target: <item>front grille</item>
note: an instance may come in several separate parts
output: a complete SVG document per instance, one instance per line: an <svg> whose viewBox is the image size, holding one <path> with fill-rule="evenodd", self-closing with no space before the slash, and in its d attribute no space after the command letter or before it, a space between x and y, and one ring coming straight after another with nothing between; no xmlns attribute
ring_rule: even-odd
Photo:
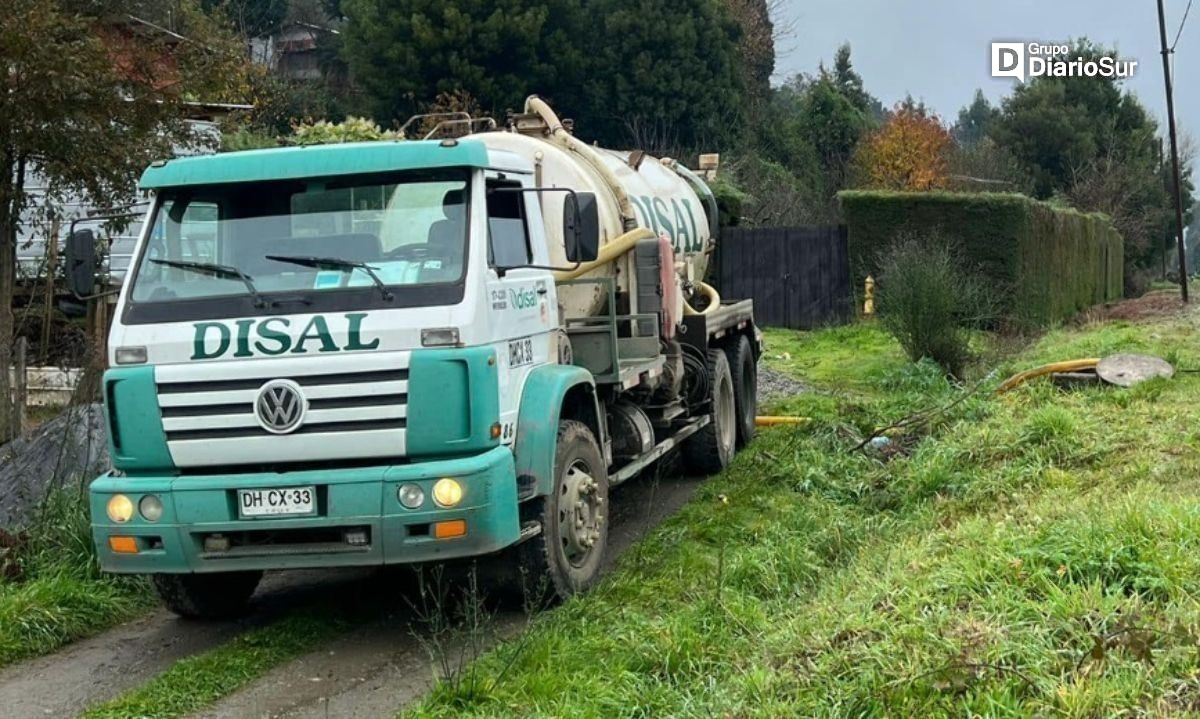
<svg viewBox="0 0 1200 719"><path fill-rule="evenodd" d="M379 429L405 429L407 419L400 418L392 420L357 421L305 424L288 435L302 435L320 433L350 432ZM248 428L219 428L175 431L166 433L167 441L178 441L243 437L272 437L276 435L259 427Z"/></svg>
<svg viewBox="0 0 1200 719"><path fill-rule="evenodd" d="M330 398L309 400L309 409L339 409L353 407L372 406L394 404L406 404L407 393L376 395L367 398L357 397ZM238 403L240 404L222 404L175 407L162 407L162 417L196 417L239 413L253 411L253 404Z"/></svg>
<svg viewBox="0 0 1200 719"><path fill-rule="evenodd" d="M166 440L175 465L181 469L189 467L236 466L322 461L334 454L343 461L404 455L409 373L407 366L410 354L397 352L329 358L283 358L235 363L160 366L156 368L156 391ZM307 404L303 420L293 431L282 434L271 433L260 424L255 406L261 387L274 380L289 380L299 386Z"/></svg>
<svg viewBox="0 0 1200 719"><path fill-rule="evenodd" d="M163 419L250 417L256 424L243 426L200 427L165 431L168 442L243 437L268 437L277 436L259 426L255 415L254 396L264 383L273 379L290 379L303 387L351 386L389 382L407 382L408 370L392 370L352 374L337 374L239 380L216 380L209 382L160 382L157 386L161 405L164 397L201 393L238 391L251 393L248 402L171 406L160 406ZM404 406L407 399L407 392L321 397L308 400L308 417L302 426L289 434L298 435L318 433L351 432L376 429L405 429L407 421L405 417L386 417L366 420L356 419L322 420L321 410Z"/></svg>
<svg viewBox="0 0 1200 719"><path fill-rule="evenodd" d="M270 376L258 378L231 380L165 382L158 381L158 394L173 394L197 392L242 390L247 389L257 390L268 379L289 379L303 386L309 386L323 384L352 384L395 381L406 381L408 377L408 369L389 370L355 373L287 376Z"/></svg>

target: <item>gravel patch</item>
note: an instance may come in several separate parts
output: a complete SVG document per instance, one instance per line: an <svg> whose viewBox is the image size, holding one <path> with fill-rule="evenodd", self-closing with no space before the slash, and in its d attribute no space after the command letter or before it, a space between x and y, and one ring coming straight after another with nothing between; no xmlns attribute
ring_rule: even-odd
<svg viewBox="0 0 1200 719"><path fill-rule="evenodd" d="M108 468L110 461L103 412L100 404L71 407L38 427L30 435L0 446L0 528L17 529L25 524L53 486L80 486Z"/></svg>
<svg viewBox="0 0 1200 719"><path fill-rule="evenodd" d="M807 387L801 382L783 373L768 368L760 364L758 368L757 381L758 398L760 402L784 400L808 391Z"/></svg>

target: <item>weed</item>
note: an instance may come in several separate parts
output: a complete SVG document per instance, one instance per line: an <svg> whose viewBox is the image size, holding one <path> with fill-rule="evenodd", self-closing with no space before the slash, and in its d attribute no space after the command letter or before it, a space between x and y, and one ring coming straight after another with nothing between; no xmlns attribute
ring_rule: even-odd
<svg viewBox="0 0 1200 719"><path fill-rule="evenodd" d="M961 376L970 354L971 330L991 319L993 314L990 298L996 296L996 288L987 286L962 260L947 240L937 237L910 237L897 239L878 260L879 272L877 296L878 317L882 325L900 344L913 362L927 357L953 376Z"/></svg>

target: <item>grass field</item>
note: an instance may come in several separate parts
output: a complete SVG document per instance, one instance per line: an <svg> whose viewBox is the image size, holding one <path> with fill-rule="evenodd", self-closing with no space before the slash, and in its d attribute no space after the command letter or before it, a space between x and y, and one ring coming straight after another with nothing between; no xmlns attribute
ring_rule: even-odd
<svg viewBox="0 0 1200 719"><path fill-rule="evenodd" d="M445 683L410 714L417 716L1053 716L1175 715L1200 713L1200 413L1197 375L1185 372L1129 390L1100 387L1063 391L1041 380L999 397L987 391L1010 372L1051 361L1135 350L1159 354L1183 369L1200 369L1196 313L1129 324L1119 322L1055 331L1013 355L987 358L968 381L968 398L930 366L906 364L892 342L868 324L808 334L769 332L768 366L793 373L813 390L775 408L815 418L808 428L765 431L727 473L710 481L681 513L644 540L595 591L536 618L530 635L497 647L472 667L473 681ZM894 433L882 450L852 451L869 432L924 409L949 406Z"/></svg>
<svg viewBox="0 0 1200 719"><path fill-rule="evenodd" d="M101 575L91 545L90 528L82 495L64 490L51 496L40 509L40 515L27 543L5 556L0 570L0 668L22 659L48 653L70 642L99 632L106 628L139 615L154 604L148 586L144 580Z"/></svg>

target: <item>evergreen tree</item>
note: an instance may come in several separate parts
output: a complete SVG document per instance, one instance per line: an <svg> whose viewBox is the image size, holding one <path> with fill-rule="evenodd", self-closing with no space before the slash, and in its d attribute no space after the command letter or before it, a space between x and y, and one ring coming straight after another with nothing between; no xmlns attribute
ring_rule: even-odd
<svg viewBox="0 0 1200 719"><path fill-rule="evenodd" d="M836 50L832 78L838 89L856 108L877 123L882 121L887 116L887 111L881 102L865 90L861 75L853 68L851 57L851 47L849 43L844 43Z"/></svg>
<svg viewBox="0 0 1200 719"><path fill-rule="evenodd" d="M775 69L774 25L770 17L770 0L724 0L729 13L740 29L740 38L738 43L739 61L742 71L742 81L745 92L756 103L766 100L770 93L770 81Z"/></svg>
<svg viewBox="0 0 1200 719"><path fill-rule="evenodd" d="M1034 178L1034 193L1041 198L1060 196L1079 209L1107 213L1125 238L1127 293L1137 294L1147 285L1149 275L1161 266L1162 253L1175 228L1168 176L1169 164L1164 162L1157 137L1158 125L1133 94L1123 91L1117 78L1040 77L1018 88L1005 101L990 134L999 144L1012 153ZM1091 60L1114 55L1114 51L1080 40L1069 55ZM1191 204L1191 185L1185 173L1184 202Z"/></svg>
<svg viewBox="0 0 1200 719"><path fill-rule="evenodd" d="M581 120L581 134L612 145L631 145L653 152L674 152L683 148L698 149L719 148L745 131L741 127L743 93L738 61L739 27L720 3L713 0L592 0L585 4L587 35L581 39L586 49L586 78L576 117Z"/></svg>
<svg viewBox="0 0 1200 719"><path fill-rule="evenodd" d="M507 109L519 110L526 95L536 93L552 101L560 112L577 120L580 136L612 146L635 146L655 152L705 145L715 147L736 134L743 97L738 51L739 26L719 0L494 0L343 0L340 8L347 21L343 31L343 53L357 82L369 99L371 115L385 125L427 108L440 93L469 93L484 111L500 117Z"/></svg>
<svg viewBox="0 0 1200 719"><path fill-rule="evenodd" d="M972 102L959 111L957 121L953 129L954 136L960 145L967 147L972 147L989 134L1000 115L999 109L991 105L981 90L977 88Z"/></svg>
<svg viewBox="0 0 1200 719"><path fill-rule="evenodd" d="M553 96L554 89L571 87L579 82L580 53L579 44L587 35L576 30L581 17L577 0L343 0L340 10L347 20L342 32L343 52L355 81L365 94L371 115L383 125L398 123L425 109L439 94L463 91L474 97L485 111L499 115L509 109L520 109L525 96L534 92Z"/></svg>

